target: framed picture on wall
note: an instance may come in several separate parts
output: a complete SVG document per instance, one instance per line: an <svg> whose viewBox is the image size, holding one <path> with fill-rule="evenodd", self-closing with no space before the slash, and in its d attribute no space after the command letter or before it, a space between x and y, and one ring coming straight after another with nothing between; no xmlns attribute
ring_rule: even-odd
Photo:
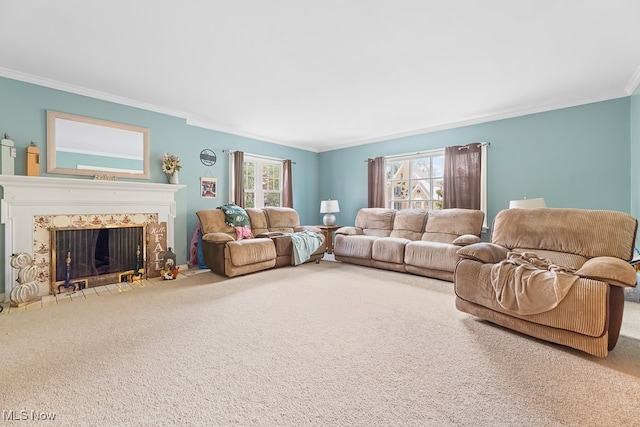
<svg viewBox="0 0 640 427"><path fill-rule="evenodd" d="M210 177L201 177L201 185L200 190L201 194L201 198L217 198L217 179Z"/></svg>

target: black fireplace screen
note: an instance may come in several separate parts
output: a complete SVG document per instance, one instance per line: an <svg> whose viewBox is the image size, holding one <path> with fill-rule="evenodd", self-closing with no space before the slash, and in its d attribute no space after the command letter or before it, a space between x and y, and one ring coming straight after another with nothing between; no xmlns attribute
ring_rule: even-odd
<svg viewBox="0 0 640 427"><path fill-rule="evenodd" d="M144 267L143 261L145 233L145 226L128 226L115 228L55 229L52 256L52 265L55 265L55 281L59 282L67 280L67 269L70 279L86 278L130 271L138 271Z"/></svg>

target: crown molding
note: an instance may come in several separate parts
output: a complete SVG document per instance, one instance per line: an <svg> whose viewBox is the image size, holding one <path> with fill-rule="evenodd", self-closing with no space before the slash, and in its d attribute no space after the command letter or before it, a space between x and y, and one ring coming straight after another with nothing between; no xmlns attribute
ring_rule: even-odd
<svg viewBox="0 0 640 427"><path fill-rule="evenodd" d="M626 93L629 95L633 95L640 84L640 66L638 66L638 67L633 75L630 80L626 87Z"/></svg>
<svg viewBox="0 0 640 427"><path fill-rule="evenodd" d="M324 152L372 143L381 142L445 130L495 121L551 111L583 105L626 97L629 96L626 92L620 91L615 91L597 96L567 101L557 102L540 105L532 105L521 109L513 110L506 110L499 113L471 118L464 120L392 134L383 136L349 141L342 144L323 148L318 152Z"/></svg>
<svg viewBox="0 0 640 427"><path fill-rule="evenodd" d="M189 115L182 111L172 109L136 100L107 93L42 77L0 67L0 76L45 87L88 97L132 107L186 119Z"/></svg>
<svg viewBox="0 0 640 427"><path fill-rule="evenodd" d="M224 133L256 140L262 142L271 143L275 144L303 150L305 151L318 152L318 150L310 148L302 148L298 145L293 144L263 136L256 135L238 128L233 128L214 123L207 121L202 121L190 118L186 118L186 122L188 125L202 128Z"/></svg>
<svg viewBox="0 0 640 427"><path fill-rule="evenodd" d="M299 149L302 149L299 146L281 141L245 132L239 129L228 127L215 123L202 121L191 118L189 113L143 102L133 99L118 96L103 92L34 75L0 67L0 77L4 77L49 88L89 97L154 112L181 118L186 120L187 125L198 127L248 138L263 142L267 142Z"/></svg>

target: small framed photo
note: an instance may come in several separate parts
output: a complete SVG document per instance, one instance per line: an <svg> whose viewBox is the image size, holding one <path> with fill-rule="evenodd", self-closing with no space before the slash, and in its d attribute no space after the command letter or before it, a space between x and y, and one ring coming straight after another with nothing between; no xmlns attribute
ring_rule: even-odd
<svg viewBox="0 0 640 427"><path fill-rule="evenodd" d="M201 194L201 198L217 198L217 179L209 177L201 177L201 188L200 190Z"/></svg>

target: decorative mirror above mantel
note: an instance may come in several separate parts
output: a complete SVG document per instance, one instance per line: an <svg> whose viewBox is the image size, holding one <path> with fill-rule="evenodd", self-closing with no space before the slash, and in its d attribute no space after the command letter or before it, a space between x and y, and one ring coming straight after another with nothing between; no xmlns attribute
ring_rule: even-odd
<svg viewBox="0 0 640 427"><path fill-rule="evenodd" d="M107 175L123 178L150 179L149 153L149 132L147 128L54 111L47 111L47 172L74 175Z"/></svg>

